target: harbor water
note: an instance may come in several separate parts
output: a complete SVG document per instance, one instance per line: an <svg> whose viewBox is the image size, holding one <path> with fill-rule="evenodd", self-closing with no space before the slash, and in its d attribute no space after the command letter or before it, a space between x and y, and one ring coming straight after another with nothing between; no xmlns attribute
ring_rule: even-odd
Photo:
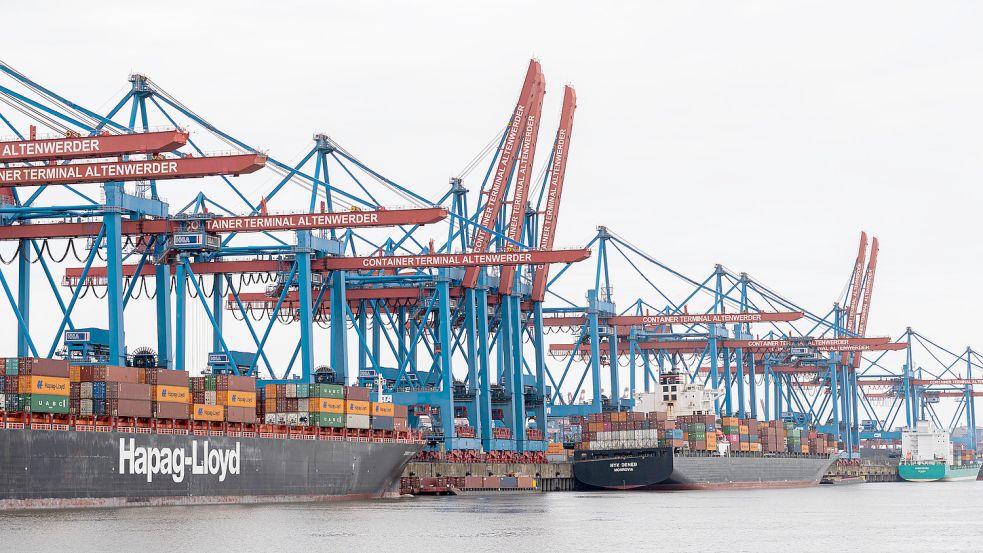
<svg viewBox="0 0 983 553"><path fill-rule="evenodd" d="M660 551L708 553L713 551L766 553L775 552L944 552L973 550L983 531L983 482L913 484L901 482L782 490L745 490L690 492L574 492L478 497L423 497L376 501L282 505L240 505L10 512L0 513L0 541L3 550L24 553L60 551L139 551L143 553L183 551L225 551L248 552L336 550L345 551Z"/></svg>

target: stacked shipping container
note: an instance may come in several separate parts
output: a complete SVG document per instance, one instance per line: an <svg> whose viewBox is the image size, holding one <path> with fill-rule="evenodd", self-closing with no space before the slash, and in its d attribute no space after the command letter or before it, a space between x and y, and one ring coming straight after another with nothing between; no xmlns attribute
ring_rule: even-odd
<svg viewBox="0 0 983 553"><path fill-rule="evenodd" d="M705 452L717 451L719 440L726 441L730 453L795 453L800 454L825 453L836 446L835 442L815 430L799 429L789 422L779 421L760 421L750 418L724 417L718 420L712 415L695 415L679 416L674 420L669 420L665 412L638 413L634 412L607 412L583 417L574 417L572 423L581 427L579 449L598 450L654 447L659 446Z"/></svg>

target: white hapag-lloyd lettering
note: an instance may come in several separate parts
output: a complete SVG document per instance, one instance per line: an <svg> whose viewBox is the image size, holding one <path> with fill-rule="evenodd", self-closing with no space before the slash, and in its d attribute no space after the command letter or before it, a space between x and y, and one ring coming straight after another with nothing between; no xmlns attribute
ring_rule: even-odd
<svg viewBox="0 0 983 553"><path fill-rule="evenodd" d="M241 468L240 443L236 442L235 449L223 449L209 448L209 441L204 441L199 449L197 439L191 442L191 455L187 454L184 447L163 448L136 446L134 438L120 438L118 474L144 475L149 484L156 475L169 476L177 484L184 480L187 466L191 466L191 475L218 475L219 482L223 482L228 475L239 475Z"/></svg>
<svg viewBox="0 0 983 553"><path fill-rule="evenodd" d="M10 143L4 144L0 150L0 156L8 157L13 156L28 156L54 154L65 154L98 152L100 143L99 139L87 139L63 140L30 142Z"/></svg>

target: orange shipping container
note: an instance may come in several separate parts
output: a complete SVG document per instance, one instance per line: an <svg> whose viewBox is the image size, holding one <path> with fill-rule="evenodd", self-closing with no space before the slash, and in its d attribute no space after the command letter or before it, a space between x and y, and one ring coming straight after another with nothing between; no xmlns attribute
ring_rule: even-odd
<svg viewBox="0 0 983 553"><path fill-rule="evenodd" d="M750 450L750 443L746 442L740 442L740 448L739 450L743 452L749 452Z"/></svg>
<svg viewBox="0 0 983 553"><path fill-rule="evenodd" d="M191 398L188 387L176 386L157 385L154 389L154 397L156 401L168 403L189 403Z"/></svg>
<svg viewBox="0 0 983 553"><path fill-rule="evenodd" d="M224 406L218 406L199 404L194 404L192 411L192 417L194 420L209 421L224 421Z"/></svg>
<svg viewBox="0 0 983 553"><path fill-rule="evenodd" d="M394 416L394 408L392 403L384 403L372 402L371 405L372 416L377 416L390 417Z"/></svg>
<svg viewBox="0 0 983 553"><path fill-rule="evenodd" d="M217 402L222 405L238 407L256 407L256 396L255 392L250 392L230 390L231 391L217 392Z"/></svg>
<svg viewBox="0 0 983 553"><path fill-rule="evenodd" d="M368 401L348 400L345 403L345 415L370 415L370 404Z"/></svg>
<svg viewBox="0 0 983 553"><path fill-rule="evenodd" d="M312 398L311 401L317 403L312 403L311 406L313 411L321 413L344 414L345 412L345 400L338 398Z"/></svg>
<svg viewBox="0 0 983 553"><path fill-rule="evenodd" d="M70 396L70 378L42 376L22 376L18 378L18 386L20 394L37 394L61 396Z"/></svg>

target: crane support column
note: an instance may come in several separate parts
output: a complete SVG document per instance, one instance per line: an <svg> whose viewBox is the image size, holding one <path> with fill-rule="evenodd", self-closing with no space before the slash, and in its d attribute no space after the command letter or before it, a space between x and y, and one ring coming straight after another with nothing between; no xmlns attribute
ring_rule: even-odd
<svg viewBox="0 0 983 553"><path fill-rule="evenodd" d="M310 383L314 365L313 356L313 304L311 278L311 264L310 231L297 231L297 249L295 259L297 264L298 284L298 308L300 331L301 382ZM341 304L343 317L346 304ZM293 283L288 282L284 284L288 287ZM346 325L342 324L342 329L346 329Z"/></svg>
<svg viewBox="0 0 983 553"><path fill-rule="evenodd" d="M224 295L224 284L225 274L218 273L213 276L212 309L213 326L212 335L212 351L220 351L224 350L222 337L223 331L223 314L225 310L223 305Z"/></svg>
<svg viewBox="0 0 983 553"><path fill-rule="evenodd" d="M31 355L29 335L30 321L30 293L31 271L31 240L21 240L18 258L18 296L17 307L24 324L22 328L18 324L17 353L18 357L27 357Z"/></svg>
<svg viewBox="0 0 983 553"><path fill-rule="evenodd" d="M511 306L509 312L510 324L508 330L511 336L512 374L512 430L517 452L525 452L526 438L526 415L525 411L523 351L522 328L522 317L519 298L515 296L506 296L502 298Z"/></svg>
<svg viewBox="0 0 983 553"><path fill-rule="evenodd" d="M598 314L595 300L596 298L597 290L588 290L588 302L590 307L587 314L588 328L588 336L590 347L590 366L593 397L592 404L592 412L598 413L602 412L602 405L599 355L600 357L598 327Z"/></svg>
<svg viewBox="0 0 983 553"><path fill-rule="evenodd" d="M480 440L483 428L478 406L480 402L478 366L477 360L478 352L476 323L475 318L476 314L475 293L473 288L465 289L464 304L463 336L465 341L465 349L467 357L467 385L469 393L475 398L468 406L468 418L470 423L475 430L475 434Z"/></svg>
<svg viewBox="0 0 983 553"><path fill-rule="evenodd" d="M126 362L123 309L122 224L121 204L123 189L121 183L107 183L105 187L107 210L103 217L106 234L105 238L107 249L107 295L109 342L109 356L108 363L112 365L124 366Z"/></svg>
<svg viewBox="0 0 983 553"><path fill-rule="evenodd" d="M454 386L451 361L451 325L449 305L450 301L449 281L447 277L442 275L437 281L439 327L437 333L440 343L439 356L438 360L441 372L442 399L440 406L440 417L445 441L450 449L454 447Z"/></svg>
<svg viewBox="0 0 983 553"><path fill-rule="evenodd" d="M610 399L612 406L620 410L621 405L620 392L620 381L618 371L618 342L617 327L610 327L611 333L608 339L610 353L608 358L610 371L611 393Z"/></svg>
<svg viewBox="0 0 983 553"><path fill-rule="evenodd" d="M478 373L478 389L477 394L478 416L482 446L486 452L490 450L492 438L492 428L490 386L491 382L490 362L489 358L488 327L487 287L480 285L475 289L475 294L477 345L477 363L475 369Z"/></svg>
<svg viewBox="0 0 983 553"><path fill-rule="evenodd" d="M965 396L966 406L967 436L967 448L976 451L977 447L976 432L975 405L975 398L973 394L973 386L969 383L965 388L966 398ZM966 378L971 381L973 377L972 372L972 360L973 350L967 347L966 358L967 356L967 369Z"/></svg>
<svg viewBox="0 0 983 553"><path fill-rule="evenodd" d="M547 432L546 401L548 400L545 388L546 375L545 342L543 323L542 302L534 302L533 307L534 331L535 361L535 369L537 396L542 399L533 410L537 429L542 433L545 441Z"/></svg>
<svg viewBox="0 0 983 553"><path fill-rule="evenodd" d="M155 297L157 318L157 344L158 366L163 368L174 369L174 358L172 334L171 281L170 267L166 264L159 264L154 267L156 295ZM162 242L166 239L161 235L155 243L155 257L159 259L163 253L165 246Z"/></svg>
<svg viewBox="0 0 983 553"><path fill-rule="evenodd" d="M347 333L347 323L346 308L347 304L346 283L346 271L333 271L331 279L331 301L330 306L331 328L331 367L341 382L348 385Z"/></svg>
<svg viewBox="0 0 983 553"><path fill-rule="evenodd" d="M174 369L179 370L186 371L186 339L187 295L187 276L182 254L177 263L175 271L175 313L175 348ZM169 271L169 267L165 266L165 269Z"/></svg>
<svg viewBox="0 0 983 553"><path fill-rule="evenodd" d="M840 412L838 394L838 368L833 356L830 356L829 363L830 384L831 396L831 402L833 413L834 436L837 442L841 442L840 421Z"/></svg>

